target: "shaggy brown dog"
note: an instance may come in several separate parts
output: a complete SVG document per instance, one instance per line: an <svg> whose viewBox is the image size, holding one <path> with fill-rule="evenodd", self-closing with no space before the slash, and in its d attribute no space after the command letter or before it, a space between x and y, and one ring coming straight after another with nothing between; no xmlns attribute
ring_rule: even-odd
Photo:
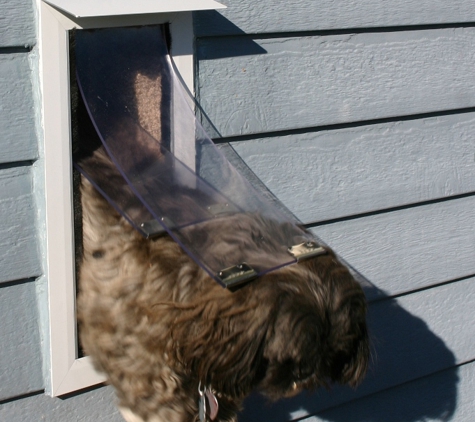
<svg viewBox="0 0 475 422"><path fill-rule="evenodd" d="M313 389L331 382L355 384L361 381L367 369L369 350L366 323L366 303L362 289L331 251L308 261L288 266L256 279L234 292L224 289L184 253L169 236L147 241L115 212L88 182L83 180L82 191L84 246L79 285L78 312L81 339L85 352L91 356L97 369L104 372L117 393L124 417L129 421L166 422L190 422L198 419L199 383L213 391L219 402L217 421L235 421L243 398L256 388L273 399L295 394L304 389ZM234 240L243 236L239 231L270 222L243 214L227 217L225 225L219 218L209 224L222 224L221 237L209 240L215 248L226 247L231 229Z"/></svg>

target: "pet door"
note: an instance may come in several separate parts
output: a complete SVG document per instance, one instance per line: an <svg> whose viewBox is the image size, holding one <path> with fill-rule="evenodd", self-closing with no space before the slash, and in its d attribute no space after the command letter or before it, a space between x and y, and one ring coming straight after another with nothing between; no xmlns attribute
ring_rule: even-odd
<svg viewBox="0 0 475 422"><path fill-rule="evenodd" d="M194 261L225 287L232 287L273 270L296 262L301 258L325 252L295 219L289 218L290 212L274 198L270 201L256 190L230 163L220 150L212 142L196 119L190 104L190 98L176 75L167 48L164 26L146 26L131 28L114 28L76 31L75 44L77 81L84 103L101 142L95 150L79 153L75 158L75 166L133 226L147 238L167 233L181 246ZM258 249L245 247L246 241L218 250L212 247L212 238L219 238L221 224L234 224L244 230L244 235L259 245ZM183 137L193 137L194 156L192 161L184 162L178 146L191 143ZM148 80L147 91L139 102L137 91L141 80ZM144 119L142 114L159 112L155 119ZM233 150L228 145L227 152L233 154ZM235 154L233 160L238 161L239 157Z"/></svg>
<svg viewBox="0 0 475 422"><path fill-rule="evenodd" d="M38 290L40 301L40 319L44 341L43 356L45 367L45 390L48 395L57 396L85 388L104 381L104 376L94 370L89 357L82 357L78 354L77 331L75 312L76 287L74 257L80 255L80 250L75 248L76 235L81 235L80 227L74 228L74 220L81 210L73 207L73 175L71 158L74 139L71 129L78 110L71 106L76 82L73 54L70 43L70 33L101 28L119 27L128 28L151 25L166 25L169 33L170 52L186 85L193 91L193 11L219 9L226 7L213 0L135 0L96 1L92 0L47 0L38 2L38 48L41 94L39 98L41 107L40 156L37 165L39 173L44 169L44 178L38 178L39 186L44 183L45 198L42 210L45 223L43 236L44 258L44 281L47 285ZM194 162L194 152L186 146L175 145L176 149L188 155L182 155L181 160L188 164ZM85 119L79 119L79 123L91 124L83 105ZM146 127L155 137L159 129ZM92 127L93 134L97 138L96 130ZM143 78L146 87L148 79ZM179 139L193 139L183 136ZM81 245L80 238L76 245Z"/></svg>

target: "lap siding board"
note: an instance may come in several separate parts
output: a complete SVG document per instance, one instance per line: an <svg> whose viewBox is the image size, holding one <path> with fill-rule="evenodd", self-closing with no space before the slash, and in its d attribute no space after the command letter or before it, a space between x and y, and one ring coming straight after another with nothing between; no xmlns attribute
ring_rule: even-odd
<svg viewBox="0 0 475 422"><path fill-rule="evenodd" d="M396 2L387 2L379 0L361 0L357 2L336 2L332 0L322 0L317 2L313 0L288 0L277 5L274 0L262 0L258 2L251 0L221 0L229 8L215 12L201 12L195 14L195 34L200 37L204 36L237 35L244 33L255 34L344 29L420 25L451 24L465 22L470 23L475 20L475 4L462 0L454 0L449 3L443 0L400 0Z"/></svg>
<svg viewBox="0 0 475 422"><path fill-rule="evenodd" d="M17 397L43 390L44 385L36 284L34 278L43 274L38 242L36 205L33 194L32 169L30 162L38 158L38 149L36 133L36 116L29 51L36 44L35 2L30 0L0 0L0 167L0 308L1 312L0 335L0 401L13 400ZM1 416L1 420L18 421L14 416L5 419ZM0 414L6 404L1 404Z"/></svg>
<svg viewBox="0 0 475 422"><path fill-rule="evenodd" d="M465 277L475 275L475 262L473 258L475 247L475 196L454 200L356 219L318 227L311 230L327 243L353 268L364 278L391 296ZM374 294L369 292L370 298Z"/></svg>
<svg viewBox="0 0 475 422"><path fill-rule="evenodd" d="M31 0L0 0L0 48L11 47L18 47L33 46L36 42L36 27L34 6L35 2Z"/></svg>
<svg viewBox="0 0 475 422"><path fill-rule="evenodd" d="M11 422L35 422L39 421L56 422L75 422L79 421L90 422L124 422L117 408L112 387L105 387L85 392L69 397L66 399L57 397L53 398L41 394L4 404L0 406L0 420Z"/></svg>
<svg viewBox="0 0 475 422"><path fill-rule="evenodd" d="M304 422L321 422L325 421L344 422L348 421L348 415L351 415L351 422L385 421L383 422L418 421L433 422L443 420L466 422L475 420L475 402L472 397L475 389L475 363L468 364L446 370L394 388L389 389L353 402L348 403L338 407L299 421ZM456 388L453 388L455 382Z"/></svg>
<svg viewBox="0 0 475 422"><path fill-rule="evenodd" d="M32 178L30 166L17 167L0 169L0 213L1 217L0 222L0 287L2 282L12 281L36 277L42 274L42 267L39 252L38 237L36 223L36 206L32 189Z"/></svg>
<svg viewBox="0 0 475 422"><path fill-rule="evenodd" d="M317 132L311 132L282 136L265 137L232 143L233 147L268 188L305 223L313 223L425 201L474 192L475 188L475 153L473 138L475 131L475 113L466 113L446 116Z"/></svg>
<svg viewBox="0 0 475 422"><path fill-rule="evenodd" d="M38 155L35 121L36 114L34 107L33 95L28 53L6 53L2 54L0 49L0 135L0 164L5 163L36 159Z"/></svg>
<svg viewBox="0 0 475 422"><path fill-rule="evenodd" d="M466 28L357 34L259 39L241 38L214 38L198 39L197 56L199 62L197 91L198 99L204 111L223 137L289 130L386 118L409 115L475 107L475 82L473 75L475 56L472 52L475 41L475 28Z"/></svg>
<svg viewBox="0 0 475 422"><path fill-rule="evenodd" d="M36 296L35 281L26 281L5 286L0 285L0 308L1 312L0 335L0 401L44 389L42 373L42 360ZM14 421L14 419L4 419L0 416L1 421ZM5 405L0 405L0 409Z"/></svg>

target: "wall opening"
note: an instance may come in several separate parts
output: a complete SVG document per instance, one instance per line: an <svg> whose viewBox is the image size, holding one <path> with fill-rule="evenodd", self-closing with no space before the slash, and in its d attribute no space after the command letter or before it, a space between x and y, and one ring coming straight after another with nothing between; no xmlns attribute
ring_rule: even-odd
<svg viewBox="0 0 475 422"><path fill-rule="evenodd" d="M154 55L151 51L147 62L142 62L143 67L135 70L136 76L128 85L120 84L123 91L123 95L134 99L131 115L155 138L164 143L163 147L169 149L172 129L171 119L161 117L170 115L172 88L166 78L162 78ZM108 43L110 39L141 28L120 27L116 28L82 30L78 29L69 30L70 101L71 105L71 132L72 158L73 162L78 162L90 156L102 146L101 140L92 121L78 86L76 67L76 38L84 31L94 32L96 42L90 53L92 57L99 55L106 54L107 49L111 47ZM79 280L79 273L83 250L82 242L83 236L81 195L80 190L81 174L77 168L73 167L73 194L74 228L75 270L76 280ZM168 51L171 47L169 24L149 25L150 33L161 33L166 42ZM112 62L109 66L102 69L109 83L117 70ZM77 353L79 358L85 357L78 334L78 346ZM79 286L76 282L76 294Z"/></svg>

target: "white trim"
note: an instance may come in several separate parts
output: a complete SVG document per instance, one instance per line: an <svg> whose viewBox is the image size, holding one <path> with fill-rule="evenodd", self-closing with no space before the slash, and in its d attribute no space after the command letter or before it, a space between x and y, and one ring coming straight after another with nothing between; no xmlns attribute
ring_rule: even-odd
<svg viewBox="0 0 475 422"><path fill-rule="evenodd" d="M191 13L187 14L180 14L181 21L179 25L183 30L175 33L174 38L172 33L173 59L175 64L188 89L194 94L193 88L194 84L194 75L193 62L191 62L191 73L187 72L183 74L183 70L188 69L190 65L188 52L190 47L187 40L193 40L193 30ZM189 139L195 141L194 125L184 124L174 124L174 140L172 146L172 150L175 156L191 169L195 171L196 152L194 146L190 147ZM179 116L182 102L174 100L174 104L178 107L174 112L174 116ZM190 108L195 108L190 99Z"/></svg>
<svg viewBox="0 0 475 422"><path fill-rule="evenodd" d="M44 137L46 209L46 232L47 256L46 273L48 281L50 355L49 370L50 381L48 394L55 396L61 395L93 385L104 381L104 377L93 369L89 358L77 358L77 341L75 307L74 243L72 195L72 181L69 83L68 31L73 28L87 28L169 23L172 40L172 55L181 75L191 92L193 92L193 35L191 25L191 12L163 14L78 19L67 17L51 6L41 2L40 15L40 73L41 77Z"/></svg>
<svg viewBox="0 0 475 422"><path fill-rule="evenodd" d="M70 15L78 18L83 17L113 16L124 15L159 13L181 12L188 11L209 10L222 9L227 7L213 0L136 0L132 1L128 0L50 0L43 0L47 3Z"/></svg>

